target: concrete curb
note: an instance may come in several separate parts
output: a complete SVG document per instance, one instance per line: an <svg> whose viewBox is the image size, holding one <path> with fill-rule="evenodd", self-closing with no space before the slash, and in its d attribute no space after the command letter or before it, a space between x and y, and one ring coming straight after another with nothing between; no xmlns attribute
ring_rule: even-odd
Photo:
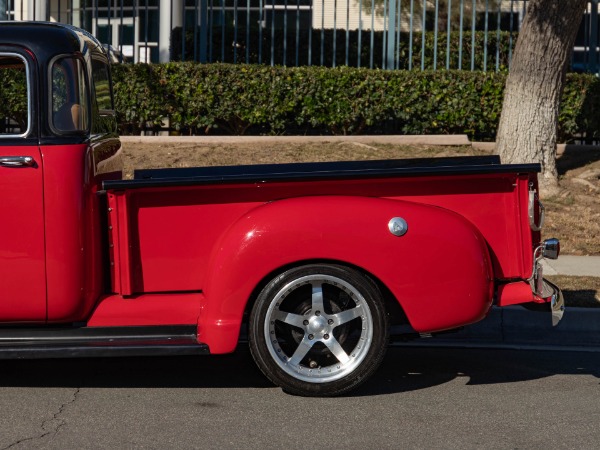
<svg viewBox="0 0 600 450"><path fill-rule="evenodd" d="M229 144L252 143L298 143L341 142L372 143L406 145L429 145L452 146L468 146L472 144L466 135L385 135L379 136L362 135L358 136L123 136L119 139L124 143L165 144L169 143L178 144L182 143L197 144Z"/></svg>
<svg viewBox="0 0 600 450"><path fill-rule="evenodd" d="M600 277L600 256L586 256L562 255L556 260L542 260L544 275L556 275L579 276L583 276Z"/></svg>
<svg viewBox="0 0 600 450"><path fill-rule="evenodd" d="M550 313L533 312L518 306L500 308L494 307L487 318L480 322L466 327L459 332L416 341L415 345L436 346L481 347L536 348L556 347L572 350L600 351L600 309L588 308L567 308L564 317L557 327L552 327Z"/></svg>

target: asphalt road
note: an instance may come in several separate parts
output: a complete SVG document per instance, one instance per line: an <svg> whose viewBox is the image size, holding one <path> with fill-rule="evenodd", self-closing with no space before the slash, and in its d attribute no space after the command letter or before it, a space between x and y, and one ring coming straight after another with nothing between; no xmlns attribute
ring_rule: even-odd
<svg viewBox="0 0 600 450"><path fill-rule="evenodd" d="M0 449L49 448L56 449L119 448L266 448L461 448L597 448L600 444L600 353L592 353L424 348L391 348L384 364L375 377L351 396L331 399L293 397L270 385L255 368L247 351L222 357L139 358L38 361L0 361Z"/></svg>

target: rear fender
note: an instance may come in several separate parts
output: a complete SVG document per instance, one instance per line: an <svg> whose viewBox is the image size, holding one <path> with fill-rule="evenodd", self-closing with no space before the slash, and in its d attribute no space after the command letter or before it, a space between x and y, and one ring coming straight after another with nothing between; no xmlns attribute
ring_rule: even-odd
<svg viewBox="0 0 600 450"><path fill-rule="evenodd" d="M199 340L209 345L211 353L232 352L237 343L244 310L253 292L266 276L285 267L306 261L331 260L361 268L385 284L401 305L414 329L421 332L453 328L483 319L491 304L493 287L490 259L485 241L476 228L462 216L445 209L410 202L376 198L324 196L285 199L260 206L243 216L224 233L211 258L210 271L204 291L206 300L199 322ZM390 232L388 224L393 217L402 217L408 224L408 232L399 238Z"/></svg>

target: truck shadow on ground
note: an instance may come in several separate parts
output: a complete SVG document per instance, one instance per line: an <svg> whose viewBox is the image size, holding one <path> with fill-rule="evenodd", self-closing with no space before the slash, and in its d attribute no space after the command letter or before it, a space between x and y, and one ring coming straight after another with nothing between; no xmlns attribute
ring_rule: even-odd
<svg viewBox="0 0 600 450"><path fill-rule="evenodd" d="M356 395L376 395L419 390L446 383L460 377L466 378L465 385L481 385L519 382L540 379L557 375L592 375L600 380L600 360L598 353L584 352L538 351L491 349L472 349L422 348L393 348L378 373L376 382L369 383L356 392Z"/></svg>
<svg viewBox="0 0 600 450"><path fill-rule="evenodd" d="M596 146L583 146L567 145L563 153L557 160L557 169L560 175L564 175L567 171L572 170L586 166L600 160L600 147Z"/></svg>
<svg viewBox="0 0 600 450"><path fill-rule="evenodd" d="M255 366L248 351L244 347L231 355L203 357L158 357L43 360L5 360L0 362L0 387L167 388L269 388L273 387ZM600 359L598 353L541 351L521 351L509 350L391 347L382 365L374 377L350 395L355 396L383 395L425 389L449 382L459 377L467 377L466 385L477 385L520 382L564 374L591 375L600 379Z"/></svg>
<svg viewBox="0 0 600 450"><path fill-rule="evenodd" d="M600 306L600 286L597 290L588 289L568 289L562 290L565 300L568 305L575 306L583 306L587 307Z"/></svg>

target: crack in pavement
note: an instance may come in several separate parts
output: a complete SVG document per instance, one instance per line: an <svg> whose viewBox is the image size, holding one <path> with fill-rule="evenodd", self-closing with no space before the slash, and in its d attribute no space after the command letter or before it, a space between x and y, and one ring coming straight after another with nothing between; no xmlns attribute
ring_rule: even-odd
<svg viewBox="0 0 600 450"><path fill-rule="evenodd" d="M39 440L51 435L56 435L61 428L66 425L66 421L59 417L64 413L66 408L73 404L77 401L81 388L77 387L73 393L72 398L68 401L61 404L57 412L52 415L52 417L43 421L40 426L43 432L42 434L21 439L10 444L0 450L6 450L28 441Z"/></svg>

